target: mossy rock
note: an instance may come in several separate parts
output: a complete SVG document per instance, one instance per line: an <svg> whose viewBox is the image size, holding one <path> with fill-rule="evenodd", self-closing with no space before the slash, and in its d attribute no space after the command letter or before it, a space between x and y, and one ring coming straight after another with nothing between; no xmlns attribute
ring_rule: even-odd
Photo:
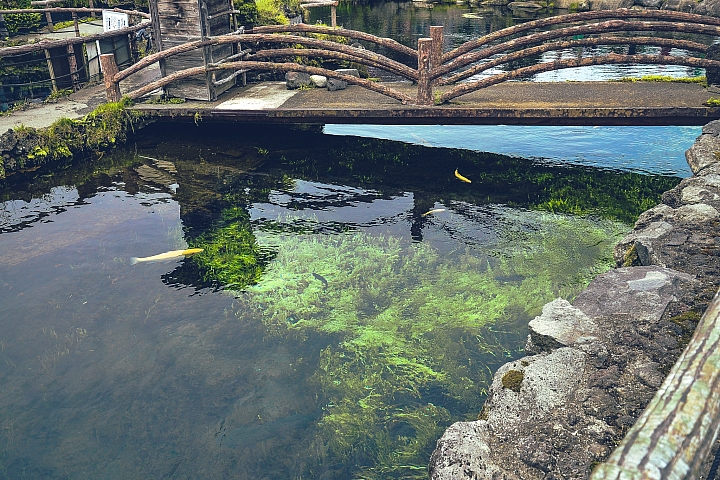
<svg viewBox="0 0 720 480"><path fill-rule="evenodd" d="M502 384L503 388L512 390L519 393L521 388L524 377L524 372L517 370L509 370L502 378Z"/></svg>

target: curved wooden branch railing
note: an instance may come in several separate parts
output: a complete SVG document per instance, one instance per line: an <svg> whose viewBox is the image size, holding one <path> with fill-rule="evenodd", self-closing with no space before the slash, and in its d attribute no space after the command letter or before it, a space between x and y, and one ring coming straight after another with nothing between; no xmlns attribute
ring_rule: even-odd
<svg viewBox="0 0 720 480"><path fill-rule="evenodd" d="M178 72L126 94L131 99L136 99L142 96L177 80L214 71L229 70L244 70L249 69L258 70L288 72L295 71L303 72L313 75L320 75L333 77L345 81L349 84L359 85L365 88L399 100L404 104L413 102L413 98L405 94L372 81L322 68L300 65L293 63L281 63L246 61L241 61L188 69Z"/></svg>
<svg viewBox="0 0 720 480"><path fill-rule="evenodd" d="M340 28L336 28L319 25L296 24L298 25L262 26L253 28L251 33L316 33L339 36L361 40L381 46L398 52L408 56L414 59L417 58L417 51L398 42L389 38L384 38L362 32Z"/></svg>
<svg viewBox="0 0 720 480"><path fill-rule="evenodd" d="M566 37L596 34L604 34L618 32L671 32L703 34L716 36L720 35L720 26L680 23L642 22L629 22L621 20L613 20L605 22L564 28L530 35L494 45L477 52L465 54L437 68L433 73L433 79L465 66L511 49ZM473 73L454 75L454 81L469 77ZM597 36L594 40L596 45L601 45L604 39Z"/></svg>
<svg viewBox="0 0 720 480"><path fill-rule="evenodd" d="M526 77L544 72L564 69L598 65L619 64L648 64L679 65L703 68L720 68L720 61L710 60L691 57L677 57L654 55L624 55L611 53L603 56L577 59L578 58L553 61L522 68L496 75L474 82L463 83L439 96L439 103L444 103L450 100L474 91L507 81Z"/></svg>
<svg viewBox="0 0 720 480"><path fill-rule="evenodd" d="M595 38L552 42L521 50L496 58L481 64L475 65L468 69L447 78L438 79L437 85L444 85L453 84L494 67L551 51L555 51L581 47L593 47L615 45L635 45L654 46L679 49L705 53L707 45L692 41L649 37L602 37L600 44ZM441 73L436 71L433 78L437 78Z"/></svg>
<svg viewBox="0 0 720 480"><path fill-rule="evenodd" d="M604 10L563 15L532 21L497 31L474 40L469 41L457 48L442 55L442 63L448 62L464 54L505 37L510 37L525 32L561 24L570 23L586 22L594 20L609 19L642 18L672 22L696 23L720 26L720 18L662 10L641 10L619 9L617 10Z"/></svg>
<svg viewBox="0 0 720 480"><path fill-rule="evenodd" d="M214 45L238 43L255 43L259 42L287 44L299 44L311 47L318 47L329 52L341 52L356 62L376 66L411 80L417 80L417 72L404 64L366 50L352 47L334 42L292 35L260 34L238 34L234 35L217 36L211 39L192 42L167 49L144 58L132 66L115 75L113 81L118 82L146 67L168 57L207 46ZM306 49L290 49L296 52L291 54L302 56Z"/></svg>
<svg viewBox="0 0 720 480"><path fill-rule="evenodd" d="M591 480L626 480L659 479L693 480L700 478L700 467L710 452L720 429L720 290L701 319L691 340L650 403L619 445L606 462L599 465L591 476Z"/></svg>
<svg viewBox="0 0 720 480"><path fill-rule="evenodd" d="M333 71L290 63L281 60L291 57L310 57L350 61L381 69L417 83L419 92L414 100L406 94L386 86L353 77L348 83L361 86L407 103L426 105L444 103L471 92L499 83L553 70L607 64L657 64L719 69L720 61L702 58L709 46L699 42L665 37L633 36L637 32L693 33L715 38L720 36L720 18L666 11L643 11L622 9L614 11L597 11L547 18L504 29L471 41L447 53L442 53L442 27L431 27L432 38L420 39L416 51L393 40L355 31L316 25L266 26L253 28L252 33L241 33L200 40L171 48L147 57L133 66L111 76L108 91L116 99L119 95L119 82L143 68L165 58L202 47L227 43L251 45L276 45L280 48L267 48L257 51L247 50L240 61L188 70L187 74L179 72L154 84L156 88L182 78L219 69L228 70L231 65L243 70L299 71L340 78ZM694 52L700 56L656 55L636 55L632 50L625 54L612 53L587 57L578 51L578 57L551 61L498 74L476 81L458 83L492 68L552 51L616 45L636 46L641 45ZM414 58L415 68L372 51L331 41L304 36L299 34L321 34L365 41ZM432 94L433 85L455 85L448 90ZM554 29L518 37L519 33L547 27ZM579 23L603 19L597 23ZM278 58L280 62L264 61ZM131 94L136 98L139 94L135 91ZM614 34L625 32L627 36Z"/></svg>
<svg viewBox="0 0 720 480"><path fill-rule="evenodd" d="M319 49L296 49L289 48L285 49L261 50L249 56L251 60L257 59L295 56L325 58L354 62L358 62L363 58L366 65L375 67L395 73L409 80L417 81L417 71L402 64L389 65L386 57L379 56L377 60L375 58L368 56L366 52L361 50L352 55L342 51L337 52ZM358 55L361 51L362 54Z"/></svg>

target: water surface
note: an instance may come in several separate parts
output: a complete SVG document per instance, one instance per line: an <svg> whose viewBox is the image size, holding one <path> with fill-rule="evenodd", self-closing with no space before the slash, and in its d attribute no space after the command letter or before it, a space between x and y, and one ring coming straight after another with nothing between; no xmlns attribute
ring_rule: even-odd
<svg viewBox="0 0 720 480"><path fill-rule="evenodd" d="M53 174L41 169L1 190L0 216L0 476L7 478L423 478L433 444L451 422L477 418L492 371L507 360L521 355L529 322L545 302L559 296L571 298L595 275L611 266L612 246L639 214L680 178L667 177L399 142L273 127L201 126L148 126L125 151L108 153L95 162L81 162ZM203 246L204 253L175 262L130 264L129 260L189 246ZM455 177L455 169L473 181L469 185ZM426 129L416 134L435 141Z"/></svg>

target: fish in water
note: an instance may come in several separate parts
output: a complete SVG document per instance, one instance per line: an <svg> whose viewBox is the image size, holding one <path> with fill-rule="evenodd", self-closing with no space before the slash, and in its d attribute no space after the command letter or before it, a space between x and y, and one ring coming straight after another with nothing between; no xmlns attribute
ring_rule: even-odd
<svg viewBox="0 0 720 480"><path fill-rule="evenodd" d="M164 253L152 256L146 257L132 257L129 262L133 265L137 263L146 262L156 262L167 261L181 258L199 253L205 249L197 248L188 248L190 249L168 251Z"/></svg>
<svg viewBox="0 0 720 480"><path fill-rule="evenodd" d="M432 209L422 215L422 216L426 216L437 213L443 212L446 210L443 208L435 208L437 209Z"/></svg>
<svg viewBox="0 0 720 480"><path fill-rule="evenodd" d="M313 277L318 280L322 282L325 288L329 287L328 286L328 281L321 275L314 272L312 272Z"/></svg>
<svg viewBox="0 0 720 480"><path fill-rule="evenodd" d="M467 183L471 183L471 180L465 177L459 173L457 167L454 173L455 177L462 181Z"/></svg>

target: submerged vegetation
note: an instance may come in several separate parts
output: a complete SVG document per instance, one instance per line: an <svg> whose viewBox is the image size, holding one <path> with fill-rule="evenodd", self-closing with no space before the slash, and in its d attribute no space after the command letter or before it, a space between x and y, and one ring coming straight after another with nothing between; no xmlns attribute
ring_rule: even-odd
<svg viewBox="0 0 720 480"><path fill-rule="evenodd" d="M498 339L498 332L516 329L538 313L543 304L558 296L571 297L596 274L611 267L614 238L627 227L613 222L577 218L570 222L562 215L501 210L494 213L501 217L499 237L484 249L470 249L447 256L428 243L411 243L397 237L353 232L331 236L309 233L284 234L274 221L272 231L255 231L260 245L277 252L257 284L237 294L244 307L237 314L245 320L261 319L269 336L302 343L309 336L326 338L313 380L322 396L323 406L318 425L321 433L314 447L324 461L360 466L362 478L424 478L426 457L445 427L452 421L477 416L483 400L483 389L492 375L487 365L512 354ZM280 223L291 225L298 219L279 219Z"/></svg>

